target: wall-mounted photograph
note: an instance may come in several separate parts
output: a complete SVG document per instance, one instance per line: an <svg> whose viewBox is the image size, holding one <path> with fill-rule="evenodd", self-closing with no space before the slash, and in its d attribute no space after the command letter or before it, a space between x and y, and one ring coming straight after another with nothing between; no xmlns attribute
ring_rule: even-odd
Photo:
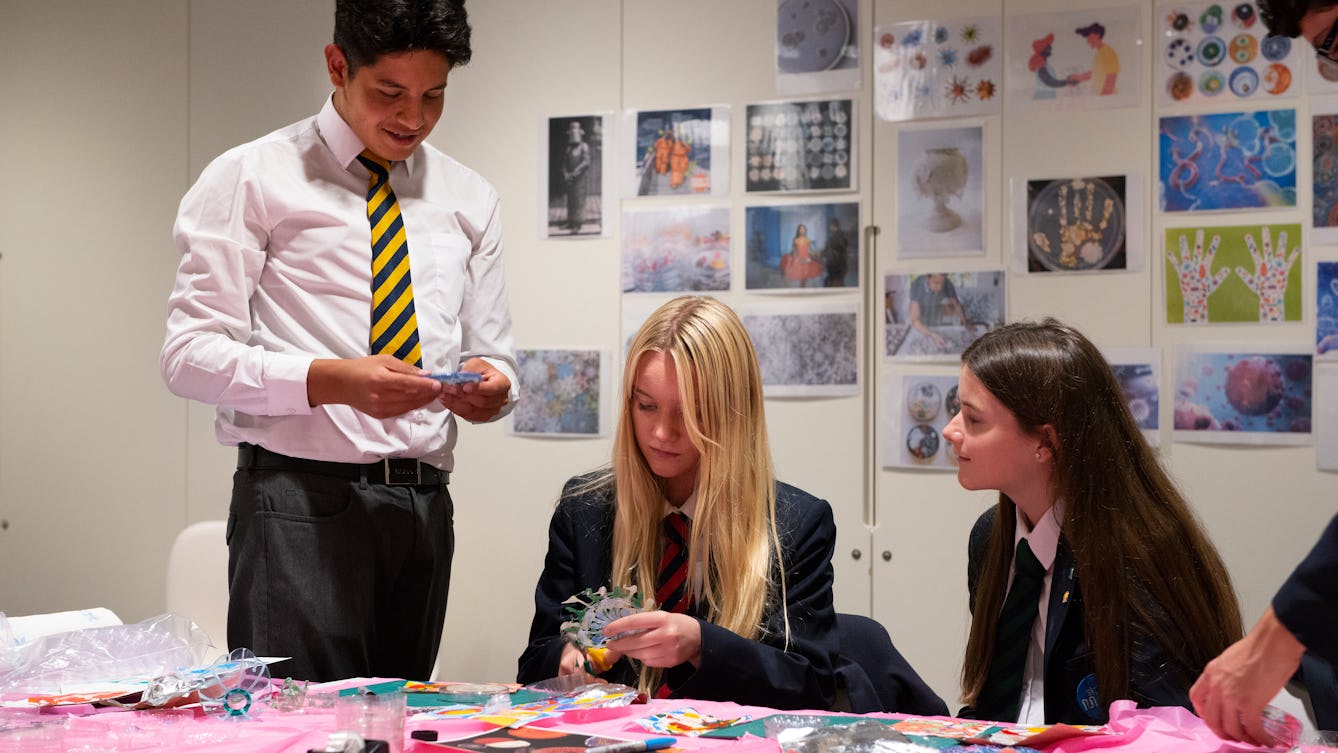
<svg viewBox="0 0 1338 753"><path fill-rule="evenodd" d="M1009 15L1005 31L1007 107L1011 109L1086 109L1133 106L1138 104L1143 46L1139 6L1125 6L1054 13Z"/></svg>
<svg viewBox="0 0 1338 753"><path fill-rule="evenodd" d="M1296 205L1297 130L1295 109L1283 109L1161 117L1160 122L1159 150L1160 208L1166 212L1181 212L1292 207Z"/></svg>
<svg viewBox="0 0 1338 753"><path fill-rule="evenodd" d="M1324 111L1329 114L1313 115L1312 120L1312 170L1313 188L1311 241L1316 244L1338 244L1338 114L1334 109L1337 105L1329 103Z"/></svg>
<svg viewBox="0 0 1338 753"><path fill-rule="evenodd" d="M855 187L855 135L854 104L852 99L836 99L752 104L746 107L746 132L745 183L747 192L794 192L828 190L849 190Z"/></svg>
<svg viewBox="0 0 1338 753"><path fill-rule="evenodd" d="M880 26L875 29L873 53L875 110L879 118L890 121L991 114L999 111L1002 100L1003 58L1000 20L996 15L946 20L911 21Z"/></svg>
<svg viewBox="0 0 1338 753"><path fill-rule="evenodd" d="M1310 49L1308 45L1284 36L1269 36L1267 27L1259 18L1258 8L1254 2L1204 2L1176 5L1156 19L1157 36L1160 40L1154 84L1159 104L1166 105L1223 103L1230 100L1257 99L1299 95L1301 91L1301 65Z"/></svg>
<svg viewBox="0 0 1338 753"><path fill-rule="evenodd" d="M678 196L727 195L729 191L729 108L724 106L664 110L630 111L624 114L625 132L630 134L630 170L625 171L624 196Z"/></svg>
<svg viewBox="0 0 1338 753"><path fill-rule="evenodd" d="M1171 324L1200 324L1224 322L1271 322L1300 321L1302 317L1302 253L1300 244L1302 227L1298 224L1167 228L1165 235L1165 285L1166 321Z"/></svg>
<svg viewBox="0 0 1338 753"><path fill-rule="evenodd" d="M1118 381L1131 415L1151 446L1160 446L1160 398L1161 350L1154 348L1117 348L1102 350Z"/></svg>
<svg viewBox="0 0 1338 753"><path fill-rule="evenodd" d="M859 205L854 202L752 206L746 208L746 287L750 290L783 291L813 291L832 288L857 288L859 284Z"/></svg>
<svg viewBox="0 0 1338 753"><path fill-rule="evenodd" d="M1005 323L1005 275L1003 271L889 274L884 279L885 356L895 359L955 361L970 343L986 332Z"/></svg>
<svg viewBox="0 0 1338 753"><path fill-rule="evenodd" d="M1175 441L1242 444L1310 444L1312 440L1313 358L1309 353L1279 352L1274 349L1245 346L1224 351L1221 343L1214 343L1214 350L1202 345L1181 346L1177 353L1176 390L1173 437Z"/></svg>
<svg viewBox="0 0 1338 753"><path fill-rule="evenodd" d="M694 204L667 208L641 207L624 209L622 217L622 291L628 293L722 291L730 289L732 263L729 208Z"/></svg>
<svg viewBox="0 0 1338 753"><path fill-rule="evenodd" d="M885 413L881 422L883 433L881 466L887 468L914 468L952 471L957 468L957 459L951 445L943 434L944 429L961 408L958 392L958 376L924 373L894 374L884 376L882 405Z"/></svg>
<svg viewBox="0 0 1338 753"><path fill-rule="evenodd" d="M985 254L983 228L985 209L983 142L983 125L949 128L902 128L897 135L897 252L904 259Z"/></svg>
<svg viewBox="0 0 1338 753"><path fill-rule="evenodd" d="M1316 264L1316 355L1323 360L1338 360L1338 261L1323 261Z"/></svg>
<svg viewBox="0 0 1338 753"><path fill-rule="evenodd" d="M861 37L857 0L777 0L776 56L776 91L783 95L799 95L830 91L854 90L860 88L860 64L859 45Z"/></svg>
<svg viewBox="0 0 1338 753"><path fill-rule="evenodd" d="M769 397L832 397L858 394L859 378L860 331L857 304L795 300L785 305L769 304L747 304L738 306L737 310L753 341L761 370L765 394Z"/></svg>
<svg viewBox="0 0 1338 753"><path fill-rule="evenodd" d="M1129 244L1130 239L1142 238L1144 230L1142 182L1138 176L1104 175L1015 180L1012 187L1013 267L1028 273L1099 273L1141 271L1145 266L1145 251L1142 243Z"/></svg>
<svg viewBox="0 0 1338 753"><path fill-rule="evenodd" d="M593 437L605 436L608 432L608 411L601 409L607 403L612 387L611 355L605 350L517 349L518 375L525 399L517 404L509 426L510 432L517 435Z"/></svg>
<svg viewBox="0 0 1338 753"><path fill-rule="evenodd" d="M590 115L547 118L543 153L547 162L547 177L540 221L541 234L550 238L570 238L608 235L604 218L611 166L605 158L604 148L613 118L608 114Z"/></svg>

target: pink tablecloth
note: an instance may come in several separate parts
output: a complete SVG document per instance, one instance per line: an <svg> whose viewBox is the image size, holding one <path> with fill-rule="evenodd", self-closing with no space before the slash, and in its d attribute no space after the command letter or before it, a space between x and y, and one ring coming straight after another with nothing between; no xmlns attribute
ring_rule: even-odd
<svg viewBox="0 0 1338 753"><path fill-rule="evenodd" d="M37 735L0 735L0 753L12 750L33 753L77 749L83 737L104 745L123 740L122 750L199 751L203 753L298 753L323 748L328 735L334 728L334 711L329 708L308 708L299 713L285 713L263 708L253 721L227 722L179 711L165 716L162 712L93 712L85 707L56 712L49 709L40 714L48 722L55 712L74 716L63 725L50 725L51 735L45 739ZM1227 753L1260 751L1264 749L1221 741L1190 712L1180 708L1136 709L1131 701L1113 703L1110 734L1066 739L1046 748L1047 753L1079 753L1096 750L1135 753ZM730 718L746 715L755 720L777 712L771 709L716 702L662 700L623 708L570 712L560 719L535 724L626 738L651 737L636 721L657 712L686 708L717 717ZM676 747L685 750L716 750L722 753L778 753L779 747L771 740L748 736L738 740L684 737ZM406 722L406 733L416 729L435 729L442 739L461 738L487 729L486 724L466 719L411 721ZM407 740L404 753L439 753L441 748ZM16 718L11 714L4 720L12 724Z"/></svg>

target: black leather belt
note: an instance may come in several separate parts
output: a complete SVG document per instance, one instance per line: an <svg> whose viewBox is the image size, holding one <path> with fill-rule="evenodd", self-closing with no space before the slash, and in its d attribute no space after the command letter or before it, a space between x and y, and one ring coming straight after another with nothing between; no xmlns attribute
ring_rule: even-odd
<svg viewBox="0 0 1338 753"><path fill-rule="evenodd" d="M275 453L259 446L243 443L238 447L238 468L260 470L286 470L347 478L353 480L365 479L371 483L398 485L441 486L449 483L449 473L415 459L399 458L388 458L381 461L367 464L333 462L296 458Z"/></svg>

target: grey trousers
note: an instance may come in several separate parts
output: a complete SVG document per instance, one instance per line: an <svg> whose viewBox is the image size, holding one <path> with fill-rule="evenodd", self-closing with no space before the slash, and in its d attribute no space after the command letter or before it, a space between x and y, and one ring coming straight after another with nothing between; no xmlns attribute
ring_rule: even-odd
<svg viewBox="0 0 1338 753"><path fill-rule="evenodd" d="M236 472L227 529L229 582L228 645L249 648L258 656L292 657L270 668L273 675L321 682L357 676L427 680L431 675L441 637L447 601L454 545L452 500L446 485L396 486L293 470L240 468Z"/></svg>

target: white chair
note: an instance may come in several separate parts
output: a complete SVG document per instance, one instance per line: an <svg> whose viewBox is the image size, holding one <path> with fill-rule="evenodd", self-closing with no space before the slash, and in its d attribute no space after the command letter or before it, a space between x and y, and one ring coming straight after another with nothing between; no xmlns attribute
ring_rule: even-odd
<svg viewBox="0 0 1338 753"><path fill-rule="evenodd" d="M228 592L227 573L228 551L225 540L226 522L219 520L197 522L184 529L175 540L169 556L166 584L166 610L192 620L202 628L220 652L227 652L227 620Z"/></svg>

